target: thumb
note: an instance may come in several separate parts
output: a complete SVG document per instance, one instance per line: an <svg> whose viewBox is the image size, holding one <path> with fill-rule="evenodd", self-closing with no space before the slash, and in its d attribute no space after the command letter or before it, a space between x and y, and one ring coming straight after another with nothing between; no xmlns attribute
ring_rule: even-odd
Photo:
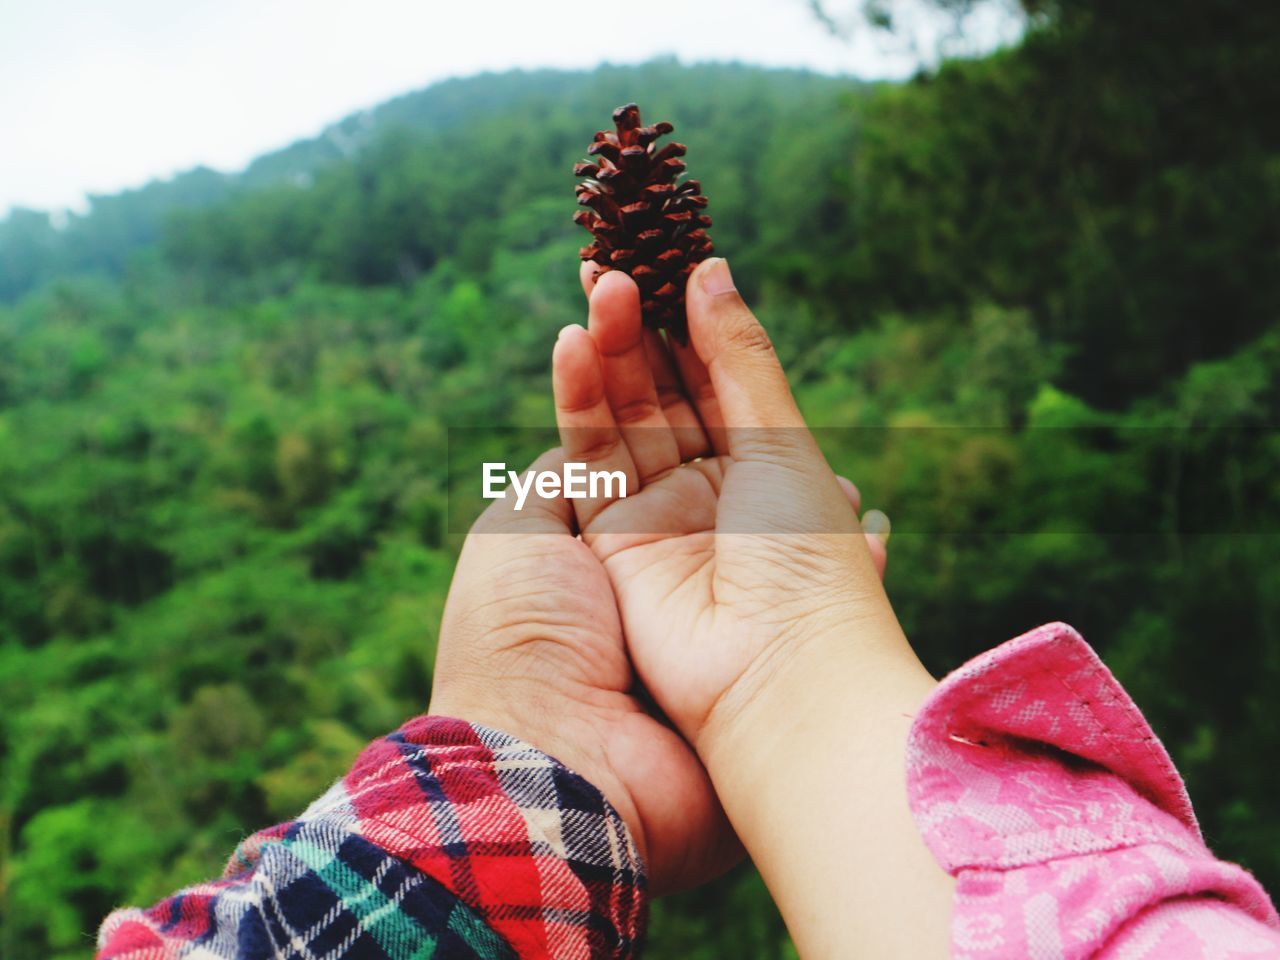
<svg viewBox="0 0 1280 960"><path fill-rule="evenodd" d="M715 257L700 264L690 276L686 293L686 307L692 346L708 372L728 437L730 452L737 459L775 458L782 451L812 453L807 427L794 398L769 336L737 291L726 260Z"/></svg>
<svg viewBox="0 0 1280 960"><path fill-rule="evenodd" d="M692 343L697 354L708 370L727 427L805 427L804 422L792 396L786 378L768 335L738 293L726 260L714 258L701 263L690 277L686 294L686 306Z"/></svg>
<svg viewBox="0 0 1280 960"><path fill-rule="evenodd" d="M723 495L717 518L717 530L747 529L776 532L855 532L857 519L804 420L767 333L739 295L725 260L717 258L702 262L691 275L686 289L686 307L693 350L706 368L723 423L732 460L783 469L752 470L741 475L731 496Z"/></svg>

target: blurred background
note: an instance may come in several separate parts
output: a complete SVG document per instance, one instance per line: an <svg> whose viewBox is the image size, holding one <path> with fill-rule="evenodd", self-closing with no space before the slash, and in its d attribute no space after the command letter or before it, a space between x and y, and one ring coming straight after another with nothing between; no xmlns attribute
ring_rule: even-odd
<svg viewBox="0 0 1280 960"><path fill-rule="evenodd" d="M777 341L806 414L818 425L930 436L925 444L864 443L831 455L897 523L887 582L909 633L936 673L1044 620L1067 619L1086 634L1141 704L1186 776L1209 843L1280 891L1280 552L1276 541L1280 448L1280 5L1264 0L764 0L632 5L363 3L96 4L70 1L0 11L0 400L0 957L85 958L102 915L216 873L243 834L296 813L343 771L360 746L426 706L438 619L460 537L447 525L447 428L547 427L552 421L546 367L557 329L582 315L571 168L616 105L636 99L649 120L671 119L711 202L716 244ZM655 905L651 958L793 957L761 881L747 864L712 886Z"/></svg>

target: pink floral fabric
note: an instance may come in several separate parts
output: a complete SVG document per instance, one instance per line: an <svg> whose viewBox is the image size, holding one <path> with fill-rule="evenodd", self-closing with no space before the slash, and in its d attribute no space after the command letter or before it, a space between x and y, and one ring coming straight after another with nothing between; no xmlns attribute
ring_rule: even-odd
<svg viewBox="0 0 1280 960"><path fill-rule="evenodd" d="M908 747L908 792L914 816L930 849L957 882L952 923L952 954L959 960L1074 960L1081 957L1114 960L1236 960L1280 957L1280 918L1260 885L1243 868L1217 860L1204 844L1180 775L1144 718L1093 650L1066 624L1048 624L977 657L943 681L915 719Z"/></svg>

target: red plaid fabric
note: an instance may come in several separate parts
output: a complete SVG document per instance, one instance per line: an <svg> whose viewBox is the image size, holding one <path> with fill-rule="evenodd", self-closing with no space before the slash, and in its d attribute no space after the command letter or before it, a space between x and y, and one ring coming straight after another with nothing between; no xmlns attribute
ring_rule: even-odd
<svg viewBox="0 0 1280 960"><path fill-rule="evenodd" d="M497 731L446 718L422 716L365 749L349 773L296 820L261 831L240 845L222 880L189 888L149 909L116 911L105 921L99 936L99 957L156 960L169 957L412 960L431 958L629 958L639 954L647 908L643 867L625 824L597 789L536 748Z"/></svg>

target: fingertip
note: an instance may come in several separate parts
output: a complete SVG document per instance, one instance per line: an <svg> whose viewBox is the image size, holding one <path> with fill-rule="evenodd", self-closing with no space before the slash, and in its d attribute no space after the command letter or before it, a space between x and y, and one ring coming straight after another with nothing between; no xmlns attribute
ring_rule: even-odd
<svg viewBox="0 0 1280 960"><path fill-rule="evenodd" d="M593 261L583 261L580 266L580 282L585 295L589 301L592 295L593 290L599 278L605 273L605 268Z"/></svg>
<svg viewBox="0 0 1280 960"><path fill-rule="evenodd" d="M747 309L744 301L737 289L727 261L723 258L712 258L699 263L690 275L686 285L685 296L691 331L695 325L708 326L711 319L719 315L729 308Z"/></svg>
<svg viewBox="0 0 1280 960"><path fill-rule="evenodd" d="M745 302L736 288L726 260L722 258L713 258L700 263L690 276L686 291L686 311L691 343L702 362L710 367L712 359L728 351L752 353L772 353L772 345L765 329Z"/></svg>
<svg viewBox="0 0 1280 960"><path fill-rule="evenodd" d="M585 327L577 323L572 323L563 327L558 333L556 342L553 348L553 365L559 357L562 361L582 360L595 351L594 342Z"/></svg>
<svg viewBox="0 0 1280 960"><path fill-rule="evenodd" d="M836 479L855 513L860 512L861 498L860 492L856 485L848 478L838 474Z"/></svg>
<svg viewBox="0 0 1280 960"><path fill-rule="evenodd" d="M595 350L588 332L579 324L567 324L558 332L556 341L553 347L552 358L553 371L570 371L579 372L590 351Z"/></svg>
<svg viewBox="0 0 1280 960"><path fill-rule="evenodd" d="M552 352L552 373L553 393L557 407L563 409L579 409L587 405L601 394L603 383L601 363L597 349L591 337L583 327L577 324L570 324L561 329Z"/></svg>
<svg viewBox="0 0 1280 960"><path fill-rule="evenodd" d="M611 271L599 279L592 294L587 327L604 355L613 356L636 346L640 340L642 329L642 316L639 290L633 279L620 271Z"/></svg>
<svg viewBox="0 0 1280 960"><path fill-rule="evenodd" d="M881 579L884 580L887 564L887 545L879 536L872 534L864 534L865 538L872 561Z"/></svg>
<svg viewBox="0 0 1280 960"><path fill-rule="evenodd" d="M696 291L707 296L715 297L738 292L727 261L724 257L714 257L701 262L690 276L690 282Z"/></svg>
<svg viewBox="0 0 1280 960"><path fill-rule="evenodd" d="M632 277L619 269L604 271L596 277L590 293L590 299L593 307L604 300L611 303L616 299L633 298L638 305L639 299L639 292L638 287Z"/></svg>
<svg viewBox="0 0 1280 960"><path fill-rule="evenodd" d="M874 564L881 578L884 578L887 559L887 543L890 535L891 525L889 518L883 511L872 509L863 514L861 525Z"/></svg>
<svg viewBox="0 0 1280 960"><path fill-rule="evenodd" d="M725 425L730 428L755 427L804 428L805 422L797 407L768 333L737 291L725 260L717 258L702 263L691 275L686 296L690 341L698 357L709 373Z"/></svg>
<svg viewBox="0 0 1280 960"><path fill-rule="evenodd" d="M889 517L884 512L877 509L873 509L866 512L863 516L861 522L862 530L869 536L874 536L887 543L891 530L891 523Z"/></svg>

